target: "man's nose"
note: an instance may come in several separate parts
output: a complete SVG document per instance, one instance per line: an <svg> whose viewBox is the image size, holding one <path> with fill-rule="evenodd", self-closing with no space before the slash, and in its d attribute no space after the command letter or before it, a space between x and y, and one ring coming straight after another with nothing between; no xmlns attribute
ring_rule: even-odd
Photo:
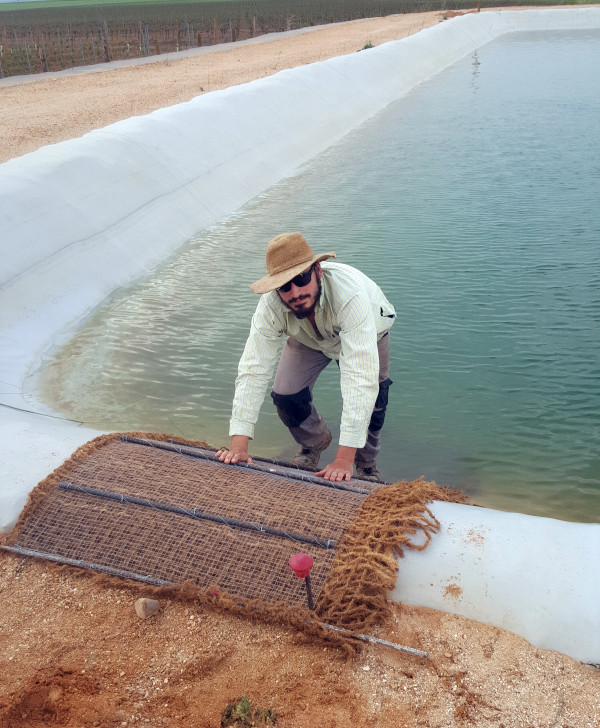
<svg viewBox="0 0 600 728"><path fill-rule="evenodd" d="M300 287L296 285L296 284L292 282L290 291L291 293L292 298L295 298L302 293L304 287Z"/></svg>

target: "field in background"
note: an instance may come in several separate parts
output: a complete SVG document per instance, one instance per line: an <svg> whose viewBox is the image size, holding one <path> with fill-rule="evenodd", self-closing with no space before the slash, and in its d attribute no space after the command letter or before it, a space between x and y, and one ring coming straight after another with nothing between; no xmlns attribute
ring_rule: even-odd
<svg viewBox="0 0 600 728"><path fill-rule="evenodd" d="M118 60L143 57L236 41L274 32L370 17L379 17L400 13L473 8L477 0L292 0L232 0L180 2L134 0L127 3L111 0L90 5L91 0L49 0L45 2L0 4L0 77L41 73ZM481 0L481 7L497 6L497 0ZM509 0L503 6L523 4L513 0ZM549 5L551 1L530 4Z"/></svg>

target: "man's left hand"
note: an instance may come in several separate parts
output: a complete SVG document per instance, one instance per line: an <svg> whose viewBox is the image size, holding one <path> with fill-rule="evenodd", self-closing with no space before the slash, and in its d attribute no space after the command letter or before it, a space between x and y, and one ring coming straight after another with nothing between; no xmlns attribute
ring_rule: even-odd
<svg viewBox="0 0 600 728"><path fill-rule="evenodd" d="M322 476L325 480L334 481L350 480L353 474L354 462L353 460L350 461L336 456L336 459L322 470L316 473L317 476Z"/></svg>

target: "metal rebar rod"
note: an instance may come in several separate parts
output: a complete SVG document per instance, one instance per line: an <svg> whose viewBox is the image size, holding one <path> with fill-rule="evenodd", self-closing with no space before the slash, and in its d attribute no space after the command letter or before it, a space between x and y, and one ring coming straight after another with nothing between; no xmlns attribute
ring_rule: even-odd
<svg viewBox="0 0 600 728"><path fill-rule="evenodd" d="M277 474L287 475L287 471L291 471L290 477L294 477L296 473L298 478L306 477L307 472L288 461L281 461L276 458L268 458L256 455L252 455L252 460L256 463L264 463L270 466L275 466L283 469L282 472ZM193 445L171 438L165 441L172 445L187 447L206 452L212 452L213 448L205 448L198 445ZM315 477L315 482L322 485L322 478L313 476L308 473L308 477ZM365 483L365 480L354 476L352 479L360 483ZM389 483L385 481L378 481L375 486L387 485ZM368 482L371 486L371 481Z"/></svg>
<svg viewBox="0 0 600 728"><path fill-rule="evenodd" d="M320 477L315 476L293 464L288 461L280 461L275 458L267 458L256 455L252 455L252 459L255 463L266 463L267 469L258 466L261 471L301 480L331 487L337 487L363 493L369 495L378 487L389 484L387 481L379 481L375 483L368 481L368 485L371 486L372 490L366 490L357 486L346 485L335 482L331 484ZM204 452L208 452L206 448L178 441L170 438L167 442L175 445L187 447L199 450ZM364 479L353 477L352 480L359 483L367 483ZM282 469L280 470L274 470L272 466Z"/></svg>
<svg viewBox="0 0 600 728"><path fill-rule="evenodd" d="M174 586L175 583L152 576L139 574L129 571L87 561L65 557L60 555L33 550L19 546L12 546L0 545L1 549L20 555L40 558L58 563L87 569L103 573L110 575L142 582L156 586Z"/></svg>
<svg viewBox="0 0 600 728"><path fill-rule="evenodd" d="M309 573L305 578L305 583L307 595L307 601L310 611L314 611L315 607L311 584L310 575Z"/></svg>
<svg viewBox="0 0 600 728"><path fill-rule="evenodd" d="M335 549L335 539L326 540L264 525L204 512L197 509L187 509L177 506L173 506L143 498L87 487L80 486L70 483L60 482L59 487L64 490L88 494L97 497L128 503L181 515L195 519L206 520L240 529L257 531L282 538L308 544L325 549Z"/></svg>
<svg viewBox="0 0 600 728"><path fill-rule="evenodd" d="M370 495L372 491L350 485L337 481L327 481L323 478L308 474L302 471L294 472L278 472L274 467L264 467L255 463L238 463L234 465L222 463L215 455L203 449L187 445L183 445L160 441L121 435L120 439L125 442L147 446L214 462L229 468L245 468L271 475L276 475L342 491L345 491L361 495Z"/></svg>
<svg viewBox="0 0 600 728"><path fill-rule="evenodd" d="M427 658L429 657L429 653L413 648L402 645L361 633L353 633L349 630L329 624L319 622L319 625L327 629L346 634L366 642L385 646L417 656Z"/></svg>

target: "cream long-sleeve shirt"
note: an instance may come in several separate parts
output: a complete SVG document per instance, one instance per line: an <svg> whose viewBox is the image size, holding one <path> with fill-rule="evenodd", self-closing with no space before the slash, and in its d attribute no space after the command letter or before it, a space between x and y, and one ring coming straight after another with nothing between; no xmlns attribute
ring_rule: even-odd
<svg viewBox="0 0 600 728"><path fill-rule="evenodd" d="M339 362L343 403L339 445L360 448L365 445L368 427L377 395L379 382L379 364L377 342L392 326L395 316L395 310L377 284L360 271L350 266L334 262L322 262L322 292L315 310L317 333L308 319L298 319L282 302L276 290L261 296L252 320L250 331L238 368L230 429L230 435L254 436L254 429L279 353L281 337L285 334Z"/></svg>

